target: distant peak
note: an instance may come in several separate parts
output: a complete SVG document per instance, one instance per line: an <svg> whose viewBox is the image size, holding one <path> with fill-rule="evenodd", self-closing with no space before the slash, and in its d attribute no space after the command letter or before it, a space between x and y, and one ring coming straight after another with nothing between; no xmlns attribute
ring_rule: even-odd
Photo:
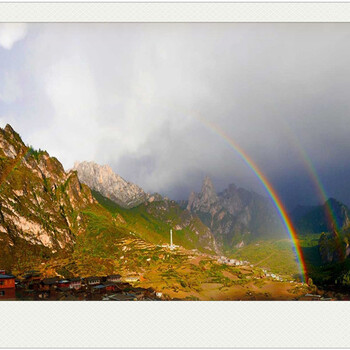
<svg viewBox="0 0 350 350"><path fill-rule="evenodd" d="M81 162L75 162L73 170L77 170L80 181L84 183L94 190L99 192L106 197L124 207L129 208L136 206L144 202L149 198L148 194L144 192L142 188L125 180L121 176L114 172L112 168L108 165L100 165L92 161L85 161Z"/></svg>
<svg viewBox="0 0 350 350"><path fill-rule="evenodd" d="M336 199L332 197L330 197L325 203L325 205L340 206L344 204L342 203Z"/></svg>
<svg viewBox="0 0 350 350"><path fill-rule="evenodd" d="M213 182L212 181L210 177L208 176L206 176L203 181L202 188L202 193L203 191L204 190L211 189L215 191L214 188Z"/></svg>
<svg viewBox="0 0 350 350"><path fill-rule="evenodd" d="M208 176L207 175L204 179L202 186L201 194L203 199L208 202L215 202L217 199L217 195L212 181L210 177Z"/></svg>
<svg viewBox="0 0 350 350"><path fill-rule="evenodd" d="M112 168L108 165L101 165L93 161L85 161L79 162L81 161L77 161L74 163L74 167L76 170L76 168L88 166L91 167L98 168L103 169L101 168L107 169L111 171L112 171Z"/></svg>
<svg viewBox="0 0 350 350"><path fill-rule="evenodd" d="M233 192L237 190L237 186L235 184L231 183L232 184L229 184L228 188L229 192Z"/></svg>

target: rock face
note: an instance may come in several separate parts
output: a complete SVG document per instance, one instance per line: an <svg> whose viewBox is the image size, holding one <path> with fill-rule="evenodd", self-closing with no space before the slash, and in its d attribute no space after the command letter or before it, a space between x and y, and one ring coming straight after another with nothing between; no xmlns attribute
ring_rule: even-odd
<svg viewBox="0 0 350 350"><path fill-rule="evenodd" d="M214 234L217 242L224 247L231 248L236 245L261 236L270 236L283 234L284 230L281 224L276 211L271 202L266 198L260 195L242 188L239 188L232 184L222 192L217 194L210 178L206 177L203 183L201 193L191 192L187 205L187 210L198 215L203 222L209 227ZM180 204L184 206L183 200Z"/></svg>
<svg viewBox="0 0 350 350"><path fill-rule="evenodd" d="M117 174L107 165L101 166L93 162L76 162L73 169L77 171L80 181L84 183L94 190L99 192L104 196L110 199L125 208L132 208L148 200L150 195L144 192L143 189L136 185L125 180Z"/></svg>
<svg viewBox="0 0 350 350"><path fill-rule="evenodd" d="M95 202L88 187L81 184L75 171L65 172L62 165L56 158L50 157L47 152L34 150L23 143L19 135L8 124L4 129L0 129L0 260L6 256L10 258L15 255L11 250L21 245L25 250L30 245L43 247L49 252L54 252L64 248L71 247L77 235L84 231L84 219L81 214L82 210Z"/></svg>

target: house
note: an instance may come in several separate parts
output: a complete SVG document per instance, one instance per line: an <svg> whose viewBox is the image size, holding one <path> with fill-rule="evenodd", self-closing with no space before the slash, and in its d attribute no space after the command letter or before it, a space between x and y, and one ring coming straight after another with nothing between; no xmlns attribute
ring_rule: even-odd
<svg viewBox="0 0 350 350"><path fill-rule="evenodd" d="M0 300L16 300L16 292L15 288L9 288L5 289L0 289Z"/></svg>
<svg viewBox="0 0 350 350"><path fill-rule="evenodd" d="M41 277L39 272L35 270L31 271L29 271L25 272L23 283L28 286L29 289L35 289L33 290L39 289L41 280Z"/></svg>
<svg viewBox="0 0 350 350"><path fill-rule="evenodd" d="M106 291L106 286L102 284L97 284L99 285L95 285L91 287L91 291L95 293L105 293Z"/></svg>
<svg viewBox="0 0 350 350"><path fill-rule="evenodd" d="M58 283L59 279L58 277L55 277L51 278L47 278L43 279L40 283L41 287L41 289L47 291L52 289L56 287Z"/></svg>
<svg viewBox="0 0 350 350"><path fill-rule="evenodd" d="M0 274L0 289L6 289L15 288L15 276L11 275Z"/></svg>
<svg viewBox="0 0 350 350"><path fill-rule="evenodd" d="M116 283L110 282L105 282L102 284L106 287L106 291L114 291L112 292L118 291L121 289L117 287Z"/></svg>
<svg viewBox="0 0 350 350"><path fill-rule="evenodd" d="M108 275L106 279L107 282L112 282L117 283L122 281L121 276L122 275L116 274L114 275Z"/></svg>
<svg viewBox="0 0 350 350"><path fill-rule="evenodd" d="M88 277L84 279L85 283L90 286L97 285L99 285L101 283L101 279L100 277L92 276L90 277Z"/></svg>
<svg viewBox="0 0 350 350"><path fill-rule="evenodd" d="M61 289L62 290L70 288L70 281L66 279L61 279L63 280L59 280L57 283L57 288Z"/></svg>
<svg viewBox="0 0 350 350"><path fill-rule="evenodd" d="M74 278L70 279L69 289L73 289L77 290L81 288L82 284L81 278L77 277L78 278Z"/></svg>
<svg viewBox="0 0 350 350"><path fill-rule="evenodd" d="M139 281L139 277L137 276L126 276L128 277L124 277L124 281L130 283L137 282Z"/></svg>

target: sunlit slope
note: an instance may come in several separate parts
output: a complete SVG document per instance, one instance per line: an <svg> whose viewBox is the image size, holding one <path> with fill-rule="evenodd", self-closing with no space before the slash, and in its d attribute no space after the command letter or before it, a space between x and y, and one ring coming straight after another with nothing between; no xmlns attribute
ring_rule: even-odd
<svg viewBox="0 0 350 350"><path fill-rule="evenodd" d="M147 202L131 209L126 209L121 207L117 204L95 191L92 191L94 196L102 206L110 211L120 227L124 228L134 233L139 237L147 241L157 244L169 243L170 238L169 234L171 228L173 231L173 241L175 245L180 245L189 249L196 249L206 252L215 252L216 248L214 237L208 228L201 222L199 218L185 210L181 209L179 205L174 201L164 199L151 202Z"/></svg>
<svg viewBox="0 0 350 350"><path fill-rule="evenodd" d="M259 240L234 251L233 256L237 257L241 259L247 260L256 266L270 270L271 272L295 276L299 274L298 263L296 259L291 240L289 239L281 239L277 240Z"/></svg>

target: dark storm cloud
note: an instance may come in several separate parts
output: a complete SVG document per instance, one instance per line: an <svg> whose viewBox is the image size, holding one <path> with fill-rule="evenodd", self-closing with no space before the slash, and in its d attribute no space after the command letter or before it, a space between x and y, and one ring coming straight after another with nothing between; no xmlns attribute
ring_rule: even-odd
<svg viewBox="0 0 350 350"><path fill-rule="evenodd" d="M218 124L254 159L290 207L298 203L312 204L318 200L296 142L307 152L325 185L327 192L350 204L350 197L348 156L350 149L349 132L350 90L350 50L347 44L350 34L350 24L39 24L26 27L0 27L0 77L3 83L0 89L0 123L11 122L27 142L47 150L61 160L66 168L72 167L74 160L94 160L99 163L110 164L117 173L153 192L157 191L177 199L186 198L192 189L199 190L204 175L211 175L218 190L232 182L264 194L262 186L251 171L223 139L200 123L196 117L205 118Z"/></svg>

